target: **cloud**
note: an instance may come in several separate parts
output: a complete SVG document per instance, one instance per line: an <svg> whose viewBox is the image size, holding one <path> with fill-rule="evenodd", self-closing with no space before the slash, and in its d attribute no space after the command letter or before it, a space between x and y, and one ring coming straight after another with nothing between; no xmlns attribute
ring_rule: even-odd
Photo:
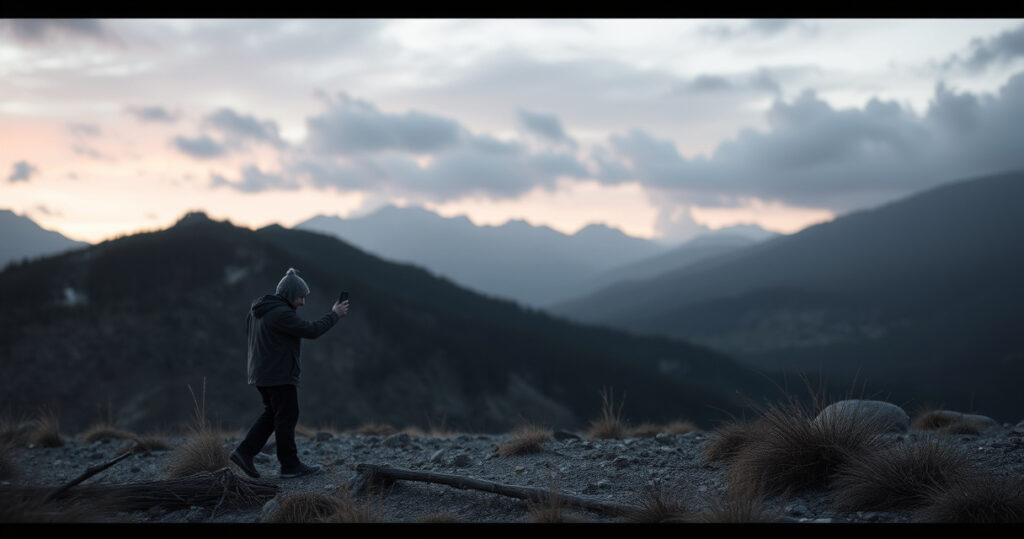
<svg viewBox="0 0 1024 539"><path fill-rule="evenodd" d="M100 135L100 130L99 126L95 124L77 123L70 123L66 125L68 129L73 135L84 137L96 137Z"/></svg>
<svg viewBox="0 0 1024 539"><path fill-rule="evenodd" d="M752 19L739 26L734 26L719 24L702 27L699 32L719 39L758 38L764 38L776 36L790 29L801 28L805 31L813 31L813 27L802 21L791 19Z"/></svg>
<svg viewBox="0 0 1024 539"><path fill-rule="evenodd" d="M251 139L266 142L277 147L284 147L285 143L280 137L277 123L270 120L261 121L253 116L240 114L229 108L222 108L208 115L204 121L209 125L220 130L233 139Z"/></svg>
<svg viewBox="0 0 1024 539"><path fill-rule="evenodd" d="M706 74L699 75L689 80L675 85L673 92L677 94L708 94L744 91L748 92L780 94L781 87L775 76L769 70L761 69L754 73L740 75L726 76Z"/></svg>
<svg viewBox="0 0 1024 539"><path fill-rule="evenodd" d="M563 143L567 144L571 147L576 147L576 142L570 137L565 132L560 121L556 116L537 113L535 113L521 109L518 111L520 121L525 128L530 132L556 143Z"/></svg>
<svg viewBox="0 0 1024 539"><path fill-rule="evenodd" d="M145 107L129 107L127 110L128 113L134 116L139 120L145 122L153 122L172 123L176 122L178 118L176 114L172 114L165 108L158 106L147 106Z"/></svg>
<svg viewBox="0 0 1024 539"><path fill-rule="evenodd" d="M220 143L205 135L191 139L180 136L174 137L173 142L174 146L184 153L195 158L202 159L223 156L226 152L225 147Z"/></svg>
<svg viewBox="0 0 1024 539"><path fill-rule="evenodd" d="M121 44L121 41L104 22L94 19L0 19L0 32L10 35L17 42L23 45L47 45L56 42L74 40L87 40L102 43Z"/></svg>
<svg viewBox="0 0 1024 539"><path fill-rule="evenodd" d="M26 161L21 161L13 163L12 172L8 178L8 181L12 183L22 181L29 181L32 176L38 173L38 168Z"/></svg>
<svg viewBox="0 0 1024 539"><path fill-rule="evenodd" d="M72 149L75 154L93 158L96 159L109 159L109 157L95 149L84 145L79 144L72 147Z"/></svg>
<svg viewBox="0 0 1024 539"><path fill-rule="evenodd" d="M462 128L454 121L416 111L410 111L403 114L389 114L380 112L370 103L352 98L342 92L331 105L331 109L323 115L307 118L308 144L314 151L325 154L340 155L388 150L394 150L418 153L435 152L455 145L458 141Z"/></svg>
<svg viewBox="0 0 1024 539"><path fill-rule="evenodd" d="M970 50L966 59L961 59L959 55L954 55L944 64L947 68L957 64L973 71L981 71L993 64L1000 62L1005 63L1020 57L1024 56L1024 23L1016 29L1005 31L994 37L983 39L977 38L971 41Z"/></svg>
<svg viewBox="0 0 1024 539"><path fill-rule="evenodd" d="M789 102L777 98L765 117L769 127L762 131L747 129L719 145L709 158L682 158L673 142L637 129L609 137L608 146L592 154L599 180L608 183L638 181L662 196L693 204L730 206L751 198L778 201L794 206L823 207L842 212L886 202L951 180L1024 167L1024 157L1017 142L1024 136L1024 73L1013 76L995 96L958 93L939 83L926 113L922 117L896 102L873 99L861 108L835 109L809 90Z"/></svg>
<svg viewBox="0 0 1024 539"><path fill-rule="evenodd" d="M214 188L221 187L228 187L242 192L253 193L268 190L297 190L302 185L297 181L278 174L272 174L261 171L258 166L250 164L243 167L240 180L236 181L230 181L220 174L212 173L211 177L210 186Z"/></svg>

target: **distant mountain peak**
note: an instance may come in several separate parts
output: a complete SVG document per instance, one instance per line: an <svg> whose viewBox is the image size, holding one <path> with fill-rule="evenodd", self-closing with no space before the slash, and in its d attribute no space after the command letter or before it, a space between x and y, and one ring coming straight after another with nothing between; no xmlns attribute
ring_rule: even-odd
<svg viewBox="0 0 1024 539"><path fill-rule="evenodd" d="M188 212L172 226L190 226L198 224L212 223L214 220L208 217L204 211L198 210L194 210Z"/></svg>

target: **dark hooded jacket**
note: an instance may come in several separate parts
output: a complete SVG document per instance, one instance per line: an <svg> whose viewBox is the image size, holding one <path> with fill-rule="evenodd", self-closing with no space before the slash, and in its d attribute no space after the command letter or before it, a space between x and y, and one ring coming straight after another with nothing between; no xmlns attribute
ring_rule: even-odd
<svg viewBox="0 0 1024 539"><path fill-rule="evenodd" d="M304 320L297 315L296 311L287 300L278 295L265 295L254 300L247 318L248 352L248 384L258 386L299 385L300 371L300 352L301 338L314 339L326 332L340 319L332 310L318 320L312 322Z"/></svg>

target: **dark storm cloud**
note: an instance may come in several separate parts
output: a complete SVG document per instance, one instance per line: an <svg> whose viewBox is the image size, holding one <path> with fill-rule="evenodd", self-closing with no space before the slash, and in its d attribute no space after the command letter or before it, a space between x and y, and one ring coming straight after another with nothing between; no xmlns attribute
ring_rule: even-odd
<svg viewBox="0 0 1024 539"><path fill-rule="evenodd" d="M277 174L266 173L260 170L258 166L250 164L242 168L240 181L229 181L224 176L215 173L211 174L210 186L214 188L225 186L243 192L252 193L270 190L294 190L301 187L300 183L296 181Z"/></svg>
<svg viewBox="0 0 1024 539"><path fill-rule="evenodd" d="M995 63L1005 63L1020 57L1024 55L1024 23L1016 29L1005 31L994 37L983 39L977 38L971 41L970 50L965 59L961 59L959 55L954 55L946 62L946 66L961 65L971 70L980 71Z"/></svg>
<svg viewBox="0 0 1024 539"><path fill-rule="evenodd" d="M710 158L683 159L672 141L659 139L639 129L610 137L608 152L595 154L599 179L610 184L634 179L658 191L704 205L731 204L743 198L756 197L795 205L825 207L840 211L881 203L943 182L991 172L1024 167L1024 152L1019 152L1019 141L1024 134L1024 73L1012 77L996 96L954 92L939 84L927 112L922 118L896 102L873 99L860 109L836 109L808 91L789 103L778 99L767 113L768 129L764 131L748 129L718 146Z"/></svg>
<svg viewBox="0 0 1024 539"><path fill-rule="evenodd" d="M8 182L12 183L22 181L28 182L32 176L38 173L38 168L26 161L20 161L13 164L12 171L8 178Z"/></svg>
<svg viewBox="0 0 1024 539"><path fill-rule="evenodd" d="M0 33L10 35L17 42L24 45L42 45L67 39L83 39L108 43L120 43L119 38L101 21L93 19L0 19Z"/></svg>
<svg viewBox="0 0 1024 539"><path fill-rule="evenodd" d="M157 106L149 106L145 107L128 107L127 112L136 117L138 120L146 122L153 122L172 123L177 121L177 115L171 113L163 107Z"/></svg>
<svg viewBox="0 0 1024 539"><path fill-rule="evenodd" d="M277 123L271 120L259 120L253 116L240 114L229 108L222 108L207 116L205 120L208 125L220 130L230 137L235 138L251 139L266 142L278 147L282 147L286 145L280 137Z"/></svg>
<svg viewBox="0 0 1024 539"><path fill-rule="evenodd" d="M306 119L309 133L308 142L313 150L324 154L343 155L371 151L394 150L418 153L434 152L455 145L458 141L461 129L458 122L416 111L410 111L403 114L389 114L381 112L368 102L351 98L342 92L332 104L328 113Z"/></svg>
<svg viewBox="0 0 1024 539"><path fill-rule="evenodd" d="M226 153L225 147L220 143L205 135L192 139L180 136L174 137L173 142L174 146L182 152L195 158L203 159L221 156Z"/></svg>
<svg viewBox="0 0 1024 539"><path fill-rule="evenodd" d="M567 135L560 121L556 116L531 112L526 110L521 109L518 111L520 121L525 128L530 132L538 135L556 143L565 143L575 147L576 143L572 138Z"/></svg>

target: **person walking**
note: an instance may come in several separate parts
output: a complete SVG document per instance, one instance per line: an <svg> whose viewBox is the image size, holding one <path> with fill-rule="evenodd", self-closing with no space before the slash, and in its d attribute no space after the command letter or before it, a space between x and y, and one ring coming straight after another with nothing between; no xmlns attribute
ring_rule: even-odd
<svg viewBox="0 0 1024 539"><path fill-rule="evenodd" d="M230 460L251 477L259 479L260 475L253 463L253 457L261 451L272 433L275 438L281 478L292 478L318 473L322 467L303 464L298 457L295 434L299 411L297 394L300 380L300 353L301 339L316 339L334 326L339 319L347 315L349 304L348 300L334 303L330 311L316 321L307 321L297 315L296 310L304 304L310 289L294 268L289 268L277 285L275 293L261 296L253 301L247 316L248 354L247 366L248 384L256 387L261 397L264 410L249 430L245 438L231 453Z"/></svg>

